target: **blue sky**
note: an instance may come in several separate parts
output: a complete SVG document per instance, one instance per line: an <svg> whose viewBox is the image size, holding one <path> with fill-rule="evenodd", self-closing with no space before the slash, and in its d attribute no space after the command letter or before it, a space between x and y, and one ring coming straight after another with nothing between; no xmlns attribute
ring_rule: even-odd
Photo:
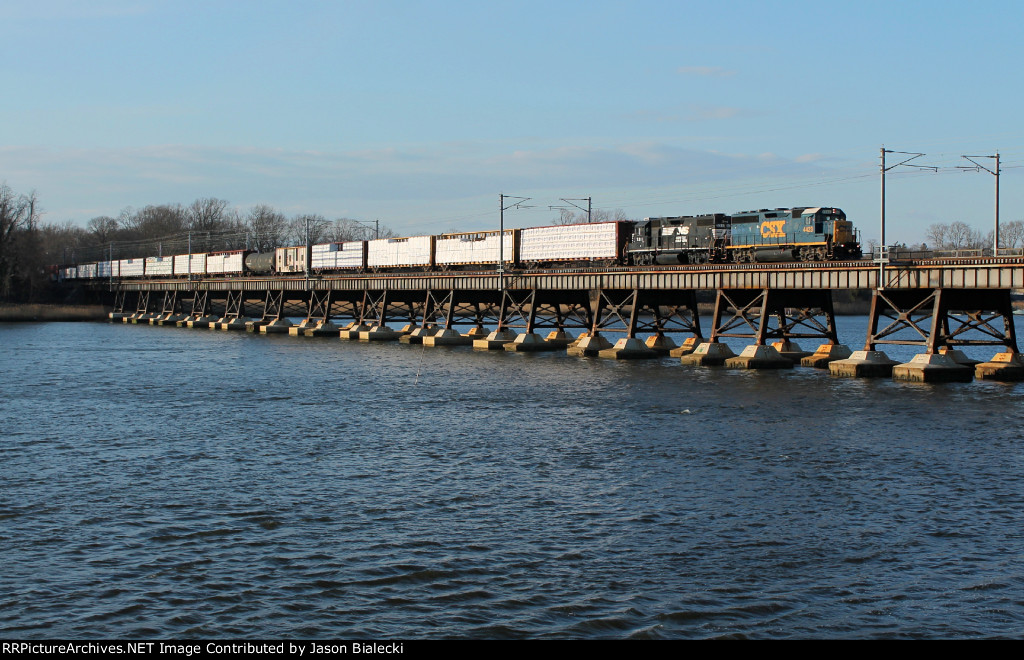
<svg viewBox="0 0 1024 660"><path fill-rule="evenodd" d="M843 207L868 238L879 235L879 147L929 154L915 162L952 168L968 164L960 155L1002 153L1002 220L1024 220L1024 146L1022 64L1018 43L1024 8L1020 2L508 2L215 2L124 0L1 0L0 5L0 65L5 86L0 112L0 179L19 192L36 190L50 222L81 222L131 206L219 197L240 208L266 202L289 214L310 212L380 221L406 235L495 226L499 193L531 197L536 207L505 216L511 226L549 224L560 197L593 197L596 208L621 209L636 217L818 204ZM993 176L947 169L937 173L902 168L887 178L887 239L916 243L930 223L962 220L987 231L993 219Z"/></svg>

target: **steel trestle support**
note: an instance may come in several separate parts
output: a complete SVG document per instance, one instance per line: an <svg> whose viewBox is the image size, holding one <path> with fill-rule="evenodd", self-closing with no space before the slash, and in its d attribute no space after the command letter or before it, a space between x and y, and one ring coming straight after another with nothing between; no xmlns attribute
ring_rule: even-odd
<svg viewBox="0 0 1024 660"><path fill-rule="evenodd" d="M878 345L891 344L924 346L926 354L933 354L944 348L986 345L1004 346L1008 352L1016 354L1018 350L1009 290L937 289L876 290L872 298L869 327L865 350L874 351ZM889 321L883 328L879 327L883 318Z"/></svg>
<svg viewBox="0 0 1024 660"><path fill-rule="evenodd" d="M756 345L764 345L770 340L789 340L803 338L821 338L832 344L838 344L831 290L736 289L732 290L718 289L716 299L711 342L716 343L722 337L747 338L753 339ZM818 321L820 316L825 316L825 322Z"/></svg>

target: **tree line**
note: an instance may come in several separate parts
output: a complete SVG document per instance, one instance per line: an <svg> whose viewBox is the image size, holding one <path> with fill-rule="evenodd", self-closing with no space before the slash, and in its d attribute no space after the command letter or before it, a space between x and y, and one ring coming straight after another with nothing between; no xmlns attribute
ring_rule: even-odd
<svg viewBox="0 0 1024 660"><path fill-rule="evenodd" d="M345 217L330 219L320 214L299 214L290 217L269 205L261 204L245 209L232 208L226 200L202 197L187 205L177 204L148 205L141 208L126 207L116 217L98 216L91 219L82 227L70 221L48 223L41 221L41 208L35 193L19 194L5 184L0 184L0 301L33 301L48 284L50 266L152 256L243 249L265 252L280 246L305 244L307 239L312 243L351 241L393 237L395 233L386 226Z"/></svg>
<svg viewBox="0 0 1024 660"><path fill-rule="evenodd" d="M936 223L929 226L925 235L926 242L922 245L922 249L943 250L978 249L991 248L993 244L994 232L990 231L985 234L961 221L956 221L948 224L942 223ZM1015 248L1024 246L1024 221L1017 221L1000 223L999 239L1000 247Z"/></svg>

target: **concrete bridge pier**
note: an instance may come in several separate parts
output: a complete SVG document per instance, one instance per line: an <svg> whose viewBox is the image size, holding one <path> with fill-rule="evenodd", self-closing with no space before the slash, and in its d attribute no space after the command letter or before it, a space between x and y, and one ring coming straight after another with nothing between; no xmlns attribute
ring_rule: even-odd
<svg viewBox="0 0 1024 660"><path fill-rule="evenodd" d="M179 323L182 327L195 328L210 328L212 324L216 323L218 320L217 316L209 315L204 316L191 316L187 319Z"/></svg>
<svg viewBox="0 0 1024 660"><path fill-rule="evenodd" d="M803 359L811 355L811 351L804 351L796 342L789 339L782 339L771 343L771 347L775 349L781 357L788 359L796 364L801 364Z"/></svg>
<svg viewBox="0 0 1024 660"><path fill-rule="evenodd" d="M933 382L971 382L974 377L974 370L970 367L958 364L951 357L938 353L917 354L910 362L896 365L892 368L892 379L900 381L932 383Z"/></svg>
<svg viewBox="0 0 1024 660"><path fill-rule="evenodd" d="M473 348L477 350L502 350L505 344L515 341L516 333L504 328L500 327L490 333L485 338L479 339L473 339L472 344Z"/></svg>
<svg viewBox="0 0 1024 660"><path fill-rule="evenodd" d="M436 326L430 325L426 326L422 325L412 328L407 334L403 334L399 339L400 343L413 344L422 344L425 338L433 334L438 330Z"/></svg>
<svg viewBox="0 0 1024 660"><path fill-rule="evenodd" d="M730 347L723 343L715 341L707 341L699 344L689 353L680 357L681 364L688 366L723 366L726 360L735 357L735 354Z"/></svg>
<svg viewBox="0 0 1024 660"><path fill-rule="evenodd" d="M727 358L724 363L724 367L761 370L770 369L789 369L794 367L794 361L784 356L772 345L755 344L745 347L739 356Z"/></svg>
<svg viewBox="0 0 1024 660"><path fill-rule="evenodd" d="M294 324L287 328L287 333L291 336L313 336L306 334L307 330L310 330L315 327L317 321L314 320L307 317L303 319L298 323Z"/></svg>
<svg viewBox="0 0 1024 660"><path fill-rule="evenodd" d="M539 352L555 350L560 347L548 342L538 334L534 332L525 332L518 334L512 342L507 343L503 346L504 350L511 352Z"/></svg>
<svg viewBox="0 0 1024 660"><path fill-rule="evenodd" d="M975 365L975 377L979 380L992 380L1006 382L1016 382L1024 380L1024 363L1016 351L1006 351L997 354L989 361Z"/></svg>
<svg viewBox="0 0 1024 660"><path fill-rule="evenodd" d="M686 338L680 346L674 349L669 352L670 357L681 357L693 353L700 344L705 342L704 338L698 335Z"/></svg>
<svg viewBox="0 0 1024 660"><path fill-rule="evenodd" d="M644 342L646 347L654 352L659 356L663 356L670 355L672 351L676 350L679 348L672 339L661 334L656 334L648 337Z"/></svg>
<svg viewBox="0 0 1024 660"><path fill-rule="evenodd" d="M352 321L340 330L339 337L343 340L348 340L355 341L359 339L360 333L368 331L373 327L357 321Z"/></svg>
<svg viewBox="0 0 1024 660"><path fill-rule="evenodd" d="M311 337L337 337L340 332L340 327L330 320L317 320L303 331L304 336Z"/></svg>
<svg viewBox="0 0 1024 660"><path fill-rule="evenodd" d="M437 328L432 332L422 337L421 341L424 346L458 346L473 345L474 339L463 335L453 328Z"/></svg>
<svg viewBox="0 0 1024 660"><path fill-rule="evenodd" d="M582 334L578 340L572 344L568 346L566 351L568 355L578 357L597 357L601 351L611 349L612 345L606 338L595 332L588 332Z"/></svg>
<svg viewBox="0 0 1024 660"><path fill-rule="evenodd" d="M389 341L398 340L400 334L393 329L383 324L378 324L365 331L359 333L359 341Z"/></svg>
<svg viewBox="0 0 1024 660"><path fill-rule="evenodd" d="M845 359L851 357L851 350L846 346L839 344L826 343L820 345L813 354L803 357L800 361L801 366L812 368L824 369L828 369L830 363L839 360Z"/></svg>
<svg viewBox="0 0 1024 660"><path fill-rule="evenodd" d="M893 369L898 363L889 358L883 351L864 350L862 351L855 351L847 358L833 361L828 363L828 369L832 375L846 377L891 377Z"/></svg>
<svg viewBox="0 0 1024 660"><path fill-rule="evenodd" d="M544 341L556 350L567 347L571 344L575 342L575 338L563 329L559 329L550 331L545 338Z"/></svg>

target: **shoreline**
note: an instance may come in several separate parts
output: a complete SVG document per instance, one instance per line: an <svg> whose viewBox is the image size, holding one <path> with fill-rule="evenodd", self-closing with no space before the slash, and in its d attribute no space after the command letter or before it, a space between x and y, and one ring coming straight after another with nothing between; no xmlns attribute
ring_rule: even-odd
<svg viewBox="0 0 1024 660"><path fill-rule="evenodd" d="M12 304L0 303L0 323L5 322L71 322L107 320L110 310L101 305L70 305L48 304Z"/></svg>

